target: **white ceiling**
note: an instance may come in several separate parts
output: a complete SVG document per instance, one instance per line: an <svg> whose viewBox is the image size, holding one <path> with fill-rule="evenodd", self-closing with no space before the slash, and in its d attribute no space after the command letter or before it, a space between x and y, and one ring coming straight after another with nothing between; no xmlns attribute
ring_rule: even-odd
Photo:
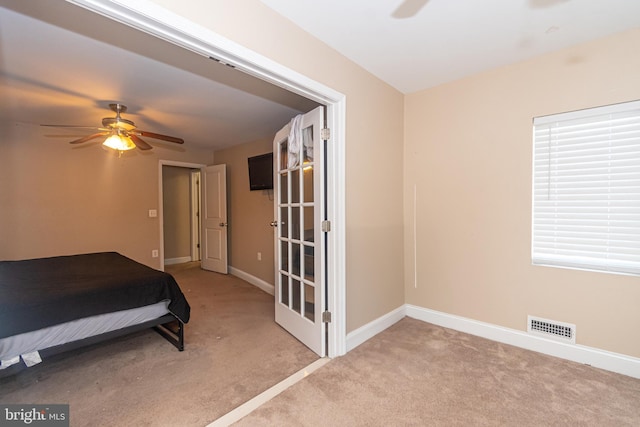
<svg viewBox="0 0 640 427"><path fill-rule="evenodd" d="M261 1L403 93L410 93L455 80L496 67L524 60L538 55L640 26L640 0L321 0L263 0ZM402 19L392 17L400 6L408 7L424 5L414 16Z"/></svg>
<svg viewBox="0 0 640 427"><path fill-rule="evenodd" d="M211 149L217 149L272 136L295 115L315 108L316 103L211 60L148 35L61 0L0 0L0 125L14 122L90 126L101 126L102 118L116 116L107 106L114 102L125 104L129 109L122 117L134 121L138 129L184 138L187 146ZM42 127L41 131L55 143L68 141L96 132L91 130ZM180 149L176 145L144 137L148 143Z"/></svg>
<svg viewBox="0 0 640 427"><path fill-rule="evenodd" d="M294 115L312 110L318 104L309 100L61 0L0 0L0 125L15 122L99 126L102 118L115 116L108 108L110 102L124 103L129 108L124 117L134 121L139 129L185 138L187 146L218 149L271 136ZM403 0L261 0L267 5L299 25L402 92L409 93L499 66L638 26L640 22L640 0L405 0L425 4L414 16L400 20L392 16ZM80 130L41 128L56 144L88 134ZM148 140L152 144L169 144L161 141Z"/></svg>

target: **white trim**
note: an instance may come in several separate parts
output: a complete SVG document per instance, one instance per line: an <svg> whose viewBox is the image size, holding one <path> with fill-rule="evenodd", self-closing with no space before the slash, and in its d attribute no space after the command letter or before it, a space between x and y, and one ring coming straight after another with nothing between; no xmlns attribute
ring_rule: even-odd
<svg viewBox="0 0 640 427"><path fill-rule="evenodd" d="M346 176L345 172L346 138L346 99L345 95L215 33L148 0L66 0L72 3L207 57L214 57L249 74L325 105L327 112L327 123L331 130L331 138L328 148L329 173L327 187L329 198L327 202L328 218L332 225L332 231L328 235L328 288L329 309L333 314L333 321L328 324L328 357L334 357L346 354L346 263L345 259L346 245ZM163 257L161 253L160 262L163 270Z"/></svg>
<svg viewBox="0 0 640 427"><path fill-rule="evenodd" d="M325 160L327 171L326 191L329 196L326 202L327 218L331 224L331 230L327 235L327 283L335 285L327 287L328 311L333 313L332 320L327 326L328 334L327 353L328 357L337 357L347 353L346 310L346 194L345 188L346 178L346 98L342 96L332 104L327 104L326 112L327 116L327 126L331 131L331 136L327 143L327 156Z"/></svg>
<svg viewBox="0 0 640 427"><path fill-rule="evenodd" d="M351 332L347 336L347 349L350 351L369 339L391 326L406 316L429 323L499 342L560 358L633 377L640 378L640 358L612 352L582 345L564 343L516 330L459 316L406 304Z"/></svg>
<svg viewBox="0 0 640 427"><path fill-rule="evenodd" d="M351 332L347 336L347 351L351 351L358 346L399 321L406 316L406 310L404 305Z"/></svg>
<svg viewBox="0 0 640 427"><path fill-rule="evenodd" d="M201 205L201 197L200 182L202 173L201 169L196 170L192 169L190 172L190 195L191 207L190 211L191 225L191 261L201 261L200 250L200 243L201 223L200 219Z"/></svg>
<svg viewBox="0 0 640 427"><path fill-rule="evenodd" d="M257 287L271 295L275 295L275 289L274 285L267 282L261 279L243 271L229 265L229 273Z"/></svg>
<svg viewBox="0 0 640 427"><path fill-rule="evenodd" d="M598 115L603 115L621 112L630 110L640 108L640 101L636 100L637 101L631 101L584 109L561 113L557 113L544 116L533 117L533 126L552 123L560 121L578 119Z"/></svg>
<svg viewBox="0 0 640 427"><path fill-rule="evenodd" d="M563 343L529 334L524 332L458 316L407 304L405 307L407 316L419 320L503 343L584 364L640 379L640 358L624 355L586 346Z"/></svg>
<svg viewBox="0 0 640 427"><path fill-rule="evenodd" d="M331 104L341 99L344 95L324 85L282 65L186 18L176 14L149 0L66 0L66 1L171 43L208 58L212 57L239 70L318 102Z"/></svg>
<svg viewBox="0 0 640 427"><path fill-rule="evenodd" d="M183 162L179 161L167 160L160 159L159 162L163 165L169 166L182 167L192 169L199 169L203 168L209 165L204 164L196 163Z"/></svg>
<svg viewBox="0 0 640 427"><path fill-rule="evenodd" d="M170 265L180 264L189 262L193 261L191 256L186 256L188 257L181 257L164 259L164 264L165 266Z"/></svg>
<svg viewBox="0 0 640 427"><path fill-rule="evenodd" d="M327 364L330 360L329 358L321 358L275 385L214 421L206 427L226 427L238 421L295 384L314 372L318 369Z"/></svg>

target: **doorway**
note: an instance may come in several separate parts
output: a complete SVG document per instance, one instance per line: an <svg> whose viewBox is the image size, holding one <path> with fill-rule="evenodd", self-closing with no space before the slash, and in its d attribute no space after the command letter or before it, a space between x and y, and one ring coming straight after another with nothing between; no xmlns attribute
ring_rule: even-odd
<svg viewBox="0 0 640 427"><path fill-rule="evenodd" d="M345 133L346 113L346 99L345 95L284 66L230 41L211 31L200 31L198 26L185 25L185 20L176 15L166 13L165 9L151 2L137 3L126 8L114 7L113 2L106 0L74 0L73 2L92 11L200 55L220 61L240 71L320 103L326 106L327 124L331 134L327 148L327 217L331 225L331 231L327 236L327 290L328 310L331 314L331 321L328 325L328 357L344 355L347 351L346 340L346 203L345 167L346 147Z"/></svg>
<svg viewBox="0 0 640 427"><path fill-rule="evenodd" d="M163 165L162 170L163 214L164 266L200 260L200 205L199 182L200 170L168 165Z"/></svg>
<svg viewBox="0 0 640 427"><path fill-rule="evenodd" d="M200 214L201 204L199 187L200 183L200 169L206 165L164 160L160 160L158 176L159 190L159 204L162 208L158 212L159 221L160 247L159 255L160 259L160 269L164 271L165 265L170 265L200 260Z"/></svg>

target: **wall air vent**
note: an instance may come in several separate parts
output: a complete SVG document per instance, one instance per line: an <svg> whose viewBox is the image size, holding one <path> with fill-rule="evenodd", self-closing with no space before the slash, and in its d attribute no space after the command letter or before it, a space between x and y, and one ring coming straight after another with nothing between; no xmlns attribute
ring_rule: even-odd
<svg viewBox="0 0 640 427"><path fill-rule="evenodd" d="M576 325L572 324L540 318L529 315L528 318L528 332L536 335L566 343L575 344Z"/></svg>

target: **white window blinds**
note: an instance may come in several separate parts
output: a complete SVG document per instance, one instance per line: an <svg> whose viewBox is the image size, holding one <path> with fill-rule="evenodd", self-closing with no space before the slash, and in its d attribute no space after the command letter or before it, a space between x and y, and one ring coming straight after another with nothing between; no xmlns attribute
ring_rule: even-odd
<svg viewBox="0 0 640 427"><path fill-rule="evenodd" d="M604 271L627 274L640 274L640 101L626 103L536 118L534 122L532 259L534 264Z"/></svg>

